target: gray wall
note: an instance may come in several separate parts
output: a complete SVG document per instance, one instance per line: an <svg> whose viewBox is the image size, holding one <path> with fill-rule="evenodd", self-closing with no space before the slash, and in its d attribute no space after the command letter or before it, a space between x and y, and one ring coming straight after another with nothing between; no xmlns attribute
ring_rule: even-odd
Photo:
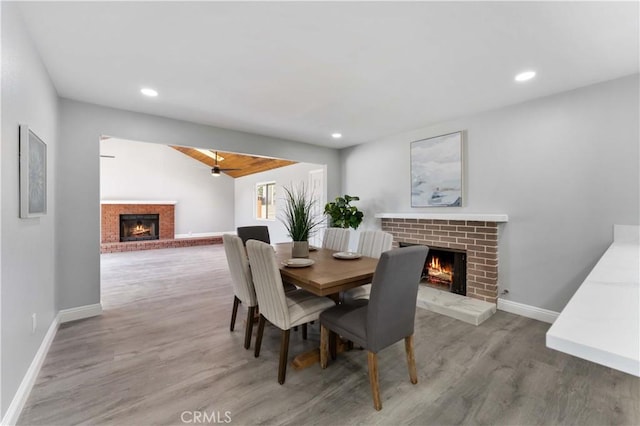
<svg viewBox="0 0 640 426"><path fill-rule="evenodd" d="M56 93L45 69L24 28L24 22L15 4L2 2L2 73L1 80L2 100L0 160L1 191L0 226L1 233L0 264L1 301L0 306L1 359L0 374L0 418L4 415L20 383L56 314L54 295L55 282L54 242L55 234L54 228L57 206L55 198L58 139L57 134L58 102ZM47 173L48 186L47 190L48 210L46 216L30 219L19 219L18 124L27 124L47 145L48 166ZM31 313L37 314L38 326L35 333L31 332Z"/></svg>
<svg viewBox="0 0 640 426"><path fill-rule="evenodd" d="M58 280L58 308L62 309L98 303L100 299L99 252L99 137L105 135L125 139L169 145L182 145L223 150L326 164L328 168L328 194L337 194L341 180L338 150L320 147L159 117L109 108L70 100L62 99L60 103L60 140L57 201L59 207L56 221Z"/></svg>
<svg viewBox="0 0 640 426"><path fill-rule="evenodd" d="M234 199L234 179L224 174L215 178L211 176L210 167L166 145L139 142L114 138L109 138L101 141L101 153L115 156L115 158L100 158L100 166L101 200L138 200L142 201L161 200L170 200L177 201L175 208L175 233L182 236L230 231L234 229L234 203L229 201Z"/></svg>
<svg viewBox="0 0 640 426"><path fill-rule="evenodd" d="M361 197L358 207L365 209L366 227L379 227L372 215L381 212L478 212L507 213L510 221L500 229L500 287L510 289L507 299L541 308L560 311L611 242L613 224L637 225L639 220L639 78L635 75L581 89L401 134L371 143L342 150L343 192ZM466 129L466 200L463 208L410 208L409 142Z"/></svg>

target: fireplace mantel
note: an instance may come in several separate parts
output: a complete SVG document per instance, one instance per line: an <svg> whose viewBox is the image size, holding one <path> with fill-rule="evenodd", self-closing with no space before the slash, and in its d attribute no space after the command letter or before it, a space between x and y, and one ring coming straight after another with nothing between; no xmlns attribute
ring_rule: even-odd
<svg viewBox="0 0 640 426"><path fill-rule="evenodd" d="M101 204L106 205L176 205L177 201L148 200L101 200Z"/></svg>
<svg viewBox="0 0 640 426"><path fill-rule="evenodd" d="M450 220L494 222L499 223L508 222L508 214L480 213L442 213L381 213L375 214L375 218L386 219L415 219L438 220Z"/></svg>

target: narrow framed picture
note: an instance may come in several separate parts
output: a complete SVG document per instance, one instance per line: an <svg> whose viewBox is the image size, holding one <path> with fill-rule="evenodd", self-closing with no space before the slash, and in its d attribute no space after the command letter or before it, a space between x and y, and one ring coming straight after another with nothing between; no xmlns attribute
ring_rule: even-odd
<svg viewBox="0 0 640 426"><path fill-rule="evenodd" d="M410 151L411 161L411 207L461 207L463 203L463 131L457 132L412 142Z"/></svg>
<svg viewBox="0 0 640 426"><path fill-rule="evenodd" d="M28 125L19 125L19 162L20 184L20 218L31 218L45 215L47 211L47 146L34 132L29 129Z"/></svg>

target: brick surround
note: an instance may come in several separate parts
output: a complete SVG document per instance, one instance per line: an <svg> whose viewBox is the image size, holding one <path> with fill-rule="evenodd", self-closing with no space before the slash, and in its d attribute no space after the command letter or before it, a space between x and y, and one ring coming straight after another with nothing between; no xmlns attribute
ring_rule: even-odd
<svg viewBox="0 0 640 426"><path fill-rule="evenodd" d="M101 244L101 253L107 253L131 251L147 250L169 248L186 247L207 245L222 244L222 236L213 236L211 237L203 237L185 238L161 240L156 240L132 242L105 243Z"/></svg>
<svg viewBox="0 0 640 426"><path fill-rule="evenodd" d="M134 204L118 203L106 203L101 205L101 242L100 253L106 253L132 251L195 246L218 244L222 244L222 236L185 238L175 239L175 204L153 203L149 204L139 203ZM159 240L120 242L119 228L120 224L119 220L120 214L159 214Z"/></svg>
<svg viewBox="0 0 640 426"><path fill-rule="evenodd" d="M399 242L404 242L427 245L436 248L446 248L466 250L467 254L467 296L493 303L497 302L498 274L498 223L486 221L447 220L425 219L382 218L382 229L392 234L394 238L393 247L397 247Z"/></svg>
<svg viewBox="0 0 640 426"><path fill-rule="evenodd" d="M101 204L101 243L120 243L120 224L119 220L120 214L159 214L159 240L174 239L175 235L175 205L171 204Z"/></svg>

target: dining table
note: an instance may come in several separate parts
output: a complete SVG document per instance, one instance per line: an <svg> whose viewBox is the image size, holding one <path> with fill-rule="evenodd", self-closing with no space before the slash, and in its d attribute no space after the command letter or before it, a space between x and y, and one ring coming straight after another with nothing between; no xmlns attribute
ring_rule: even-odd
<svg viewBox="0 0 640 426"><path fill-rule="evenodd" d="M318 247L311 247L308 259L314 261L312 265L304 267L296 267L288 266L292 251L292 243L280 243L274 245L277 258L283 282L292 284L313 294L332 298L336 303L340 303L340 293L346 290L372 282L378 259L364 256L357 256L350 252L346 253ZM292 362L293 369L301 369L319 362L319 348L297 355ZM339 346L338 352L345 348Z"/></svg>
<svg viewBox="0 0 640 426"><path fill-rule="evenodd" d="M379 259L362 256L349 256L353 252L347 252L344 259L334 257L337 252L329 249L312 247L309 252L309 259L315 262L309 267L295 267L287 266L287 260L291 259L292 243L280 243L275 245L276 257L278 261L283 282L287 282L319 296L337 297L340 292L371 282Z"/></svg>

